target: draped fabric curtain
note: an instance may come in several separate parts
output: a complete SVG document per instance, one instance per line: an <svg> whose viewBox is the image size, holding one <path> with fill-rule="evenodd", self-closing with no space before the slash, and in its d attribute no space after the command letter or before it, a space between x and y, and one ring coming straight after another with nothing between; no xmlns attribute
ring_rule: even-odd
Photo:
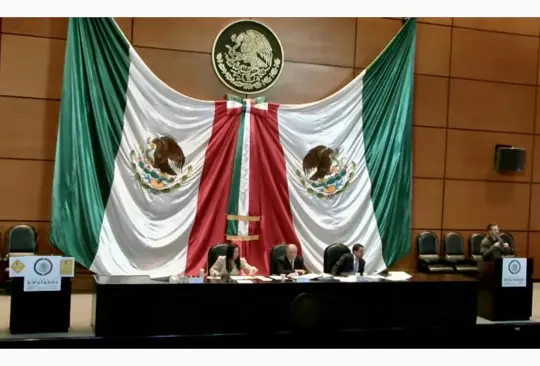
<svg viewBox="0 0 540 366"><path fill-rule="evenodd" d="M196 100L171 89L148 68L111 18L72 18L69 26L54 179L50 241L66 254L97 273L125 275L153 273L157 271L197 273L204 268L208 250L217 243L232 238L242 244L242 255L263 273L268 273L268 256L272 247L283 242L297 244L310 270L322 272L324 248L335 242L365 244L366 272L378 272L392 265L410 250L412 155L412 110L416 20L411 18L371 65L345 87L323 100L299 105L277 104L262 98L246 100L233 96L221 101ZM306 170L306 157L313 151L324 151L315 163ZM170 156L158 165L157 155ZM312 179L317 168L323 173L318 179ZM261 218L250 222L245 218Z"/></svg>

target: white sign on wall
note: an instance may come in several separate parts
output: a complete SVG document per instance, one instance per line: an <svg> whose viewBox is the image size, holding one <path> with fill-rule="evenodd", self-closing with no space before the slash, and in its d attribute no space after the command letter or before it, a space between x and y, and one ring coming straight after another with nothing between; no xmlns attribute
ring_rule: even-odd
<svg viewBox="0 0 540 366"><path fill-rule="evenodd" d="M502 287L526 287L527 269L527 258L503 258L502 265Z"/></svg>
<svg viewBox="0 0 540 366"><path fill-rule="evenodd" d="M60 291L61 287L61 277L74 277L74 258L55 256L37 256L32 255L28 256L14 256L9 258L9 277L24 277L24 292L45 291Z"/></svg>

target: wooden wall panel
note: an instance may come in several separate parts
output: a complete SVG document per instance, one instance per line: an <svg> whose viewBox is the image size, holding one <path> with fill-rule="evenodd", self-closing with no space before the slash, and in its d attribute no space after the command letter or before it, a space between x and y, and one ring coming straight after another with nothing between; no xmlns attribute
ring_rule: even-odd
<svg viewBox="0 0 540 366"><path fill-rule="evenodd" d="M449 74L451 31L450 27L426 24L418 24L417 29L417 45L415 65L416 71L421 74L448 76Z"/></svg>
<svg viewBox="0 0 540 366"><path fill-rule="evenodd" d="M228 24L240 18L135 18L134 23L133 42L134 46L140 46L207 53L211 53L213 44L216 37L220 30Z"/></svg>
<svg viewBox="0 0 540 366"><path fill-rule="evenodd" d="M413 177L436 178L444 178L445 151L446 145L446 130L440 128L418 127L413 127Z"/></svg>
<svg viewBox="0 0 540 366"><path fill-rule="evenodd" d="M1 204L0 215L0 220L17 221L35 221L48 220L50 215L53 171L54 162L44 161L0 159L0 171L2 172L4 179L0 180L0 200Z"/></svg>
<svg viewBox="0 0 540 366"><path fill-rule="evenodd" d="M443 180L439 179L427 179L413 178L413 198L412 221L412 228L415 229L438 228L441 226L443 193Z"/></svg>
<svg viewBox="0 0 540 366"><path fill-rule="evenodd" d="M474 18L467 17L463 18L455 18L453 25L457 27L471 28L475 29L509 33L528 35L535 36L539 36L540 28L540 23L539 18Z"/></svg>
<svg viewBox="0 0 540 366"><path fill-rule="evenodd" d="M2 33L6 33L54 38L66 38L68 30L68 18L2 18Z"/></svg>
<svg viewBox="0 0 540 366"><path fill-rule="evenodd" d="M451 26L453 21L453 18L449 17L419 17L417 22L425 23L442 25Z"/></svg>
<svg viewBox="0 0 540 366"><path fill-rule="evenodd" d="M448 99L448 89L449 79L441 77L418 75L415 78L414 103L414 124L423 126L446 127L447 123Z"/></svg>
<svg viewBox="0 0 540 366"><path fill-rule="evenodd" d="M55 158L56 143L59 108L59 101L8 97L0 97L0 158L12 158L52 160Z"/></svg>
<svg viewBox="0 0 540 366"><path fill-rule="evenodd" d="M511 233L514 238L516 255L522 257L526 257L528 254L529 239L528 234L527 232L519 232L515 231ZM501 231L505 231L504 227Z"/></svg>
<svg viewBox="0 0 540 366"><path fill-rule="evenodd" d="M527 182L531 180L532 163L526 164L524 172L515 173L500 173L496 171L494 167L495 144L506 144L524 148L530 152L532 151L533 135L507 134L502 133L456 130L448 129L446 161L446 178L459 179L494 180Z"/></svg>
<svg viewBox="0 0 540 366"><path fill-rule="evenodd" d="M1 39L0 62L0 95L18 96L40 98L60 98L63 74L63 67L65 55L65 40L8 35L2 35Z"/></svg>
<svg viewBox="0 0 540 366"><path fill-rule="evenodd" d="M272 29L282 42L286 61L292 61L306 63L352 67L354 66L355 49L350 46L354 44L356 35L356 18L253 18L254 20L261 21Z"/></svg>
<svg viewBox="0 0 540 366"><path fill-rule="evenodd" d="M132 37L132 30L133 32L132 26L133 22L133 18L127 17L117 17L115 19L118 25L125 35L127 39L131 41Z"/></svg>
<svg viewBox="0 0 540 366"><path fill-rule="evenodd" d="M540 183L540 136L534 136L534 150L526 152L526 164L533 165L532 174L532 182Z"/></svg>
<svg viewBox="0 0 540 366"><path fill-rule="evenodd" d="M56 18L3 18L2 25L2 33L34 36L52 38L66 39L68 31L68 18L54 17ZM131 39L132 18L114 18L128 39Z"/></svg>
<svg viewBox="0 0 540 366"><path fill-rule="evenodd" d="M457 79L451 79L449 103L451 107L449 111L449 127L453 128L494 131L528 133L533 134L534 126L536 99L536 87L530 86L485 82Z"/></svg>
<svg viewBox="0 0 540 366"><path fill-rule="evenodd" d="M465 29L453 28L451 64L451 76L471 79L535 85L537 81L538 38Z"/></svg>
<svg viewBox="0 0 540 366"><path fill-rule="evenodd" d="M534 258L535 264L534 262L534 267L533 278L538 279L540 278L540 265L537 264L540 263L540 232L530 232L529 234L528 257Z"/></svg>
<svg viewBox="0 0 540 366"><path fill-rule="evenodd" d="M445 180L443 228L450 230L477 230L484 227L489 223L496 222L500 227L510 231L515 230L528 230L528 223L529 217L528 212L530 185L526 183L500 183L481 181L451 180Z"/></svg>
<svg viewBox="0 0 540 366"><path fill-rule="evenodd" d="M536 107L536 115L535 130L535 134L540 134L540 87L537 87L537 91L536 96L537 94ZM540 69L539 71L539 78L540 76ZM540 80L539 83L540 85Z"/></svg>
<svg viewBox="0 0 540 366"><path fill-rule="evenodd" d="M401 28L402 24L402 20L377 18L357 18L356 50L355 67L362 68L367 68L394 37Z"/></svg>
<svg viewBox="0 0 540 366"><path fill-rule="evenodd" d="M540 231L540 184L531 184L531 200L530 219L529 230L534 231Z"/></svg>

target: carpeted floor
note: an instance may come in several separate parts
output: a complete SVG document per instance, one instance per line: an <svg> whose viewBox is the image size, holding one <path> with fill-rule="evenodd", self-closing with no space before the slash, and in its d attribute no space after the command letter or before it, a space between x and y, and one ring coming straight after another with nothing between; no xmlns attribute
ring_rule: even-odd
<svg viewBox="0 0 540 366"><path fill-rule="evenodd" d="M71 321L71 329L74 331L86 331L90 329L91 325L92 295L90 294L72 294ZM0 295L0 332L5 331L9 329L10 297L5 295ZM540 283L534 283L533 306L533 315L531 320L540 321ZM483 320L479 320L479 322L483 323L488 321Z"/></svg>

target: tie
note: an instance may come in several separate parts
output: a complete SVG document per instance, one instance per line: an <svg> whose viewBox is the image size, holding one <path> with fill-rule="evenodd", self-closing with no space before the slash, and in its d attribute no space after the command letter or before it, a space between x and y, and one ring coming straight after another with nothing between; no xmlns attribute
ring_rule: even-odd
<svg viewBox="0 0 540 366"><path fill-rule="evenodd" d="M291 269L294 270L294 262L292 259L290 263L291 263Z"/></svg>
<svg viewBox="0 0 540 366"><path fill-rule="evenodd" d="M354 273L357 273L358 271L358 266L359 262L358 264L358 259L355 259L354 262Z"/></svg>

